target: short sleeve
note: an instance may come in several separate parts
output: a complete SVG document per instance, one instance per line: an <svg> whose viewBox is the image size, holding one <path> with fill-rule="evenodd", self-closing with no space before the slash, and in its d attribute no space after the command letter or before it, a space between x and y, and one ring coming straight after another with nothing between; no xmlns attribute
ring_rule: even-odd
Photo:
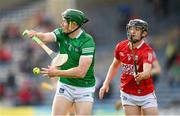
<svg viewBox="0 0 180 116"><path fill-rule="evenodd" d="M119 49L120 44L117 44L114 51L114 57L119 60L120 60Z"/></svg>
<svg viewBox="0 0 180 116"><path fill-rule="evenodd" d="M149 50L145 50L144 54L143 63L147 63L152 64L153 58L153 54L152 50L148 49Z"/></svg>
<svg viewBox="0 0 180 116"><path fill-rule="evenodd" d="M59 41L60 42L62 40L63 36L62 29L60 28L58 28L53 31L53 32L55 36L55 40L58 42Z"/></svg>
<svg viewBox="0 0 180 116"><path fill-rule="evenodd" d="M81 47L82 53L81 55L94 55L95 51L95 44L92 38L90 39L84 43L83 44Z"/></svg>

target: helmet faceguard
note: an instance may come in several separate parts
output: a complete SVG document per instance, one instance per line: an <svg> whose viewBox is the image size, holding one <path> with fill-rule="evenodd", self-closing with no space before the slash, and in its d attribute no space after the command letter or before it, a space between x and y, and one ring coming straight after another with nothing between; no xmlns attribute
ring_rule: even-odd
<svg viewBox="0 0 180 116"><path fill-rule="evenodd" d="M81 27L84 23L88 22L88 20L85 16L85 15L82 11L74 9L69 9L65 10L62 14L62 17L67 20L68 24L73 21L77 23L78 27L71 32L65 34L69 34L75 31Z"/></svg>
<svg viewBox="0 0 180 116"><path fill-rule="evenodd" d="M141 41L144 37L141 38L141 40L133 40L132 37L131 32L129 32L129 28L132 27L140 28L142 30L142 34L144 32L148 32L148 23L140 19L132 19L134 20L130 20L126 27L127 31L128 40L129 38L131 42L135 43Z"/></svg>

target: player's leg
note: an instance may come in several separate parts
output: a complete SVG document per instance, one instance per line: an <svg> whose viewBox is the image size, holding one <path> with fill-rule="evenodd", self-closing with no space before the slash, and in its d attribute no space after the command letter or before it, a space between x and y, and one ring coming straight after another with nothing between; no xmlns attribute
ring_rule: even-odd
<svg viewBox="0 0 180 116"><path fill-rule="evenodd" d="M73 96L71 95L71 91L69 87L65 84L58 82L56 92L53 103L52 110L52 114L53 116L58 115L65 115L69 112L73 105Z"/></svg>
<svg viewBox="0 0 180 116"><path fill-rule="evenodd" d="M145 97L143 104L145 105L142 105L142 111L143 115L158 115L158 108L157 99L155 93L154 92L146 96L146 99Z"/></svg>
<svg viewBox="0 0 180 116"><path fill-rule="evenodd" d="M125 115L141 115L141 107L137 105L137 101L134 99L133 95L128 94L122 91L121 92L121 99L124 111L125 111Z"/></svg>
<svg viewBox="0 0 180 116"><path fill-rule="evenodd" d="M85 88L75 87L75 91L73 95L75 99L73 100L75 101L74 105L76 113L76 115L91 115L92 113L93 103L94 101L93 94L95 90L95 87L91 87Z"/></svg>
<svg viewBox="0 0 180 116"><path fill-rule="evenodd" d="M125 115L141 115L141 107L137 106L124 105L123 107L125 112Z"/></svg>
<svg viewBox="0 0 180 116"><path fill-rule="evenodd" d="M62 96L55 96L54 99L52 107L52 114L50 115L54 116L61 115L66 115L70 110L73 104L72 101L70 101L64 97Z"/></svg>
<svg viewBox="0 0 180 116"><path fill-rule="evenodd" d="M158 115L159 114L158 111L157 107L152 107L148 108L142 109L143 113L143 115Z"/></svg>
<svg viewBox="0 0 180 116"><path fill-rule="evenodd" d="M91 115L92 114L93 102L77 102L76 104L75 102L75 107L76 115Z"/></svg>
<svg viewBox="0 0 180 116"><path fill-rule="evenodd" d="M75 116L75 108L74 103L70 110L68 114L68 115L72 116Z"/></svg>

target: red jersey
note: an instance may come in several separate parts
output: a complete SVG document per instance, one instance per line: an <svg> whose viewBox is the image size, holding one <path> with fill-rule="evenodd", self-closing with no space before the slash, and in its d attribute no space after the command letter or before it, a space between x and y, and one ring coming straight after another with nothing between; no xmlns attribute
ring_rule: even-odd
<svg viewBox="0 0 180 116"><path fill-rule="evenodd" d="M141 84L137 84L134 77L135 72L134 67L134 60L133 56L132 51L129 46L130 43L129 40L125 40L121 42L120 42L117 44L114 52L115 58L121 61L121 67L122 71L120 87L122 91L126 92L126 93L135 95L140 96L146 95L154 91L154 87L152 77L149 78L145 80L141 80L140 83ZM143 40L142 42L138 47L134 49L136 63L137 63L138 72L143 72L143 63L147 63L152 64L153 51L150 46L148 46Z"/></svg>

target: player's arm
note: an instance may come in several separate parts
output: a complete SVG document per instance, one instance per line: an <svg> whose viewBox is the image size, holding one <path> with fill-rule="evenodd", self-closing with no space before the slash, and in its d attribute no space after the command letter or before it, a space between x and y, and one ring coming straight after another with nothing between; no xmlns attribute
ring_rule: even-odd
<svg viewBox="0 0 180 116"><path fill-rule="evenodd" d="M112 63L109 68L107 75L102 87L100 89L99 94L99 98L102 99L103 99L104 94L106 91L106 94L109 90L109 85L110 83L113 79L117 73L118 71L118 69L121 64L120 60L118 60L115 58L114 58Z"/></svg>
<svg viewBox="0 0 180 116"><path fill-rule="evenodd" d="M114 58L112 63L109 68L108 72L106 76L106 78L103 84L105 85L109 85L110 83L113 79L114 78L118 71L118 69L121 63L120 60L115 59L117 58Z"/></svg>
<svg viewBox="0 0 180 116"><path fill-rule="evenodd" d="M43 32L37 32L33 30L31 30L27 32L28 37L30 37L30 38L34 36L38 37L40 39L44 42L54 42L55 40L55 36L53 32L41 33Z"/></svg>
<svg viewBox="0 0 180 116"><path fill-rule="evenodd" d="M60 70L57 74L57 75L62 76L73 78L84 78L92 62L93 57L91 56L81 56L80 58L79 65L76 67L66 70L62 71Z"/></svg>
<svg viewBox="0 0 180 116"><path fill-rule="evenodd" d="M135 77L135 80L138 82L142 80L144 80L150 78L152 68L152 64L146 63L144 63L143 66L143 72L139 72Z"/></svg>
<svg viewBox="0 0 180 116"><path fill-rule="evenodd" d="M81 56L79 61L79 65L76 67L71 68L67 70L58 70L55 68L50 66L47 68L42 68L42 69L41 73L45 75L43 76L48 76L53 78L54 77L61 76L69 78L84 78L92 62L93 57L91 56Z"/></svg>
<svg viewBox="0 0 180 116"><path fill-rule="evenodd" d="M114 53L114 57L113 61L110 66L108 72L106 76L106 78L103 84L104 85L109 85L113 78L114 78L118 71L119 66L120 68L121 62L120 57L119 52L120 54L119 48L120 50L121 45L122 44L118 43L115 48Z"/></svg>
<svg viewBox="0 0 180 116"><path fill-rule="evenodd" d="M143 80L147 79L151 77L152 68L153 60L153 51L149 49L148 48L145 52L144 50L143 59L143 71L142 72L138 72L137 76L136 74L135 77L135 81L138 82L142 80Z"/></svg>
<svg viewBox="0 0 180 116"><path fill-rule="evenodd" d="M159 75L161 72L161 68L159 63L157 59L153 61L151 74L154 75Z"/></svg>

